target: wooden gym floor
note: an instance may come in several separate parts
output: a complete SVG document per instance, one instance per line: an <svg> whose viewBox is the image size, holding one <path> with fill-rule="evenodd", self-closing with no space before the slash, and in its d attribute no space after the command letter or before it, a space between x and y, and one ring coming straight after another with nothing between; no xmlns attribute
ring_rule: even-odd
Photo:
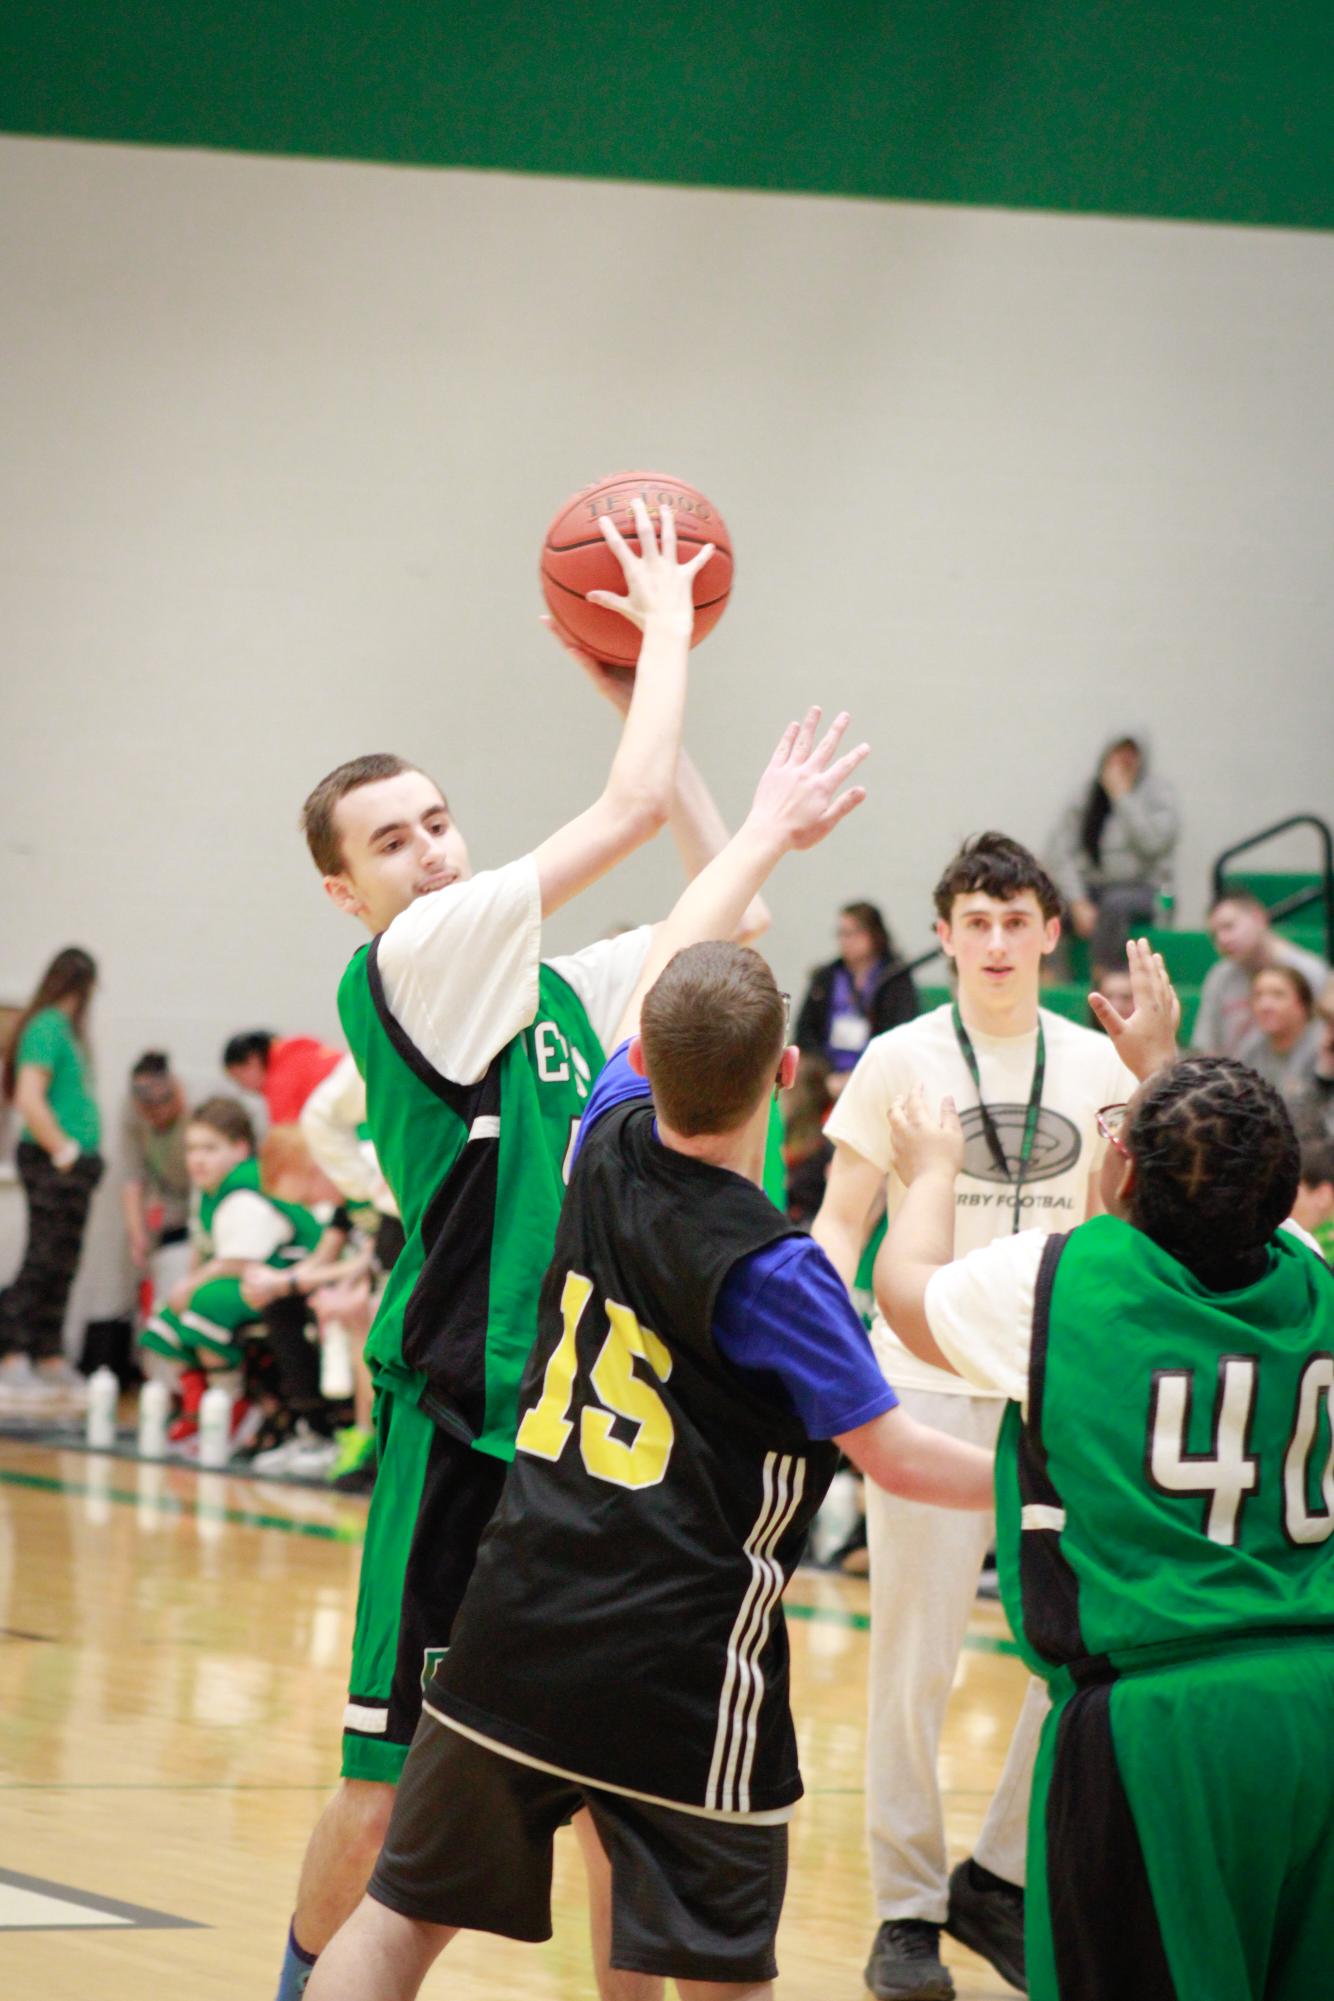
<svg viewBox="0 0 1334 2001"><path fill-rule="evenodd" d="M51 1449L0 1438L0 1992L16 2001L135 2001L188 1994L192 2001L272 2001L304 1840L335 1777L364 1502L322 1492ZM800 1571L788 1597L796 1712L807 1792L794 1823L791 1872L779 1951L784 2001L856 2001L873 1926L862 1830L867 1587L862 1582ZM943 1757L952 1854L968 1851L996 1779L1025 1682L998 1608L978 1607L961 1665ZM577 1858L566 1835L558 1843L554 1939L540 1948L470 1937L451 1946L422 1991L465 2001L569 2001L592 1994ZM960 1996L998 2001L1012 1992L972 1954L946 1941Z"/></svg>

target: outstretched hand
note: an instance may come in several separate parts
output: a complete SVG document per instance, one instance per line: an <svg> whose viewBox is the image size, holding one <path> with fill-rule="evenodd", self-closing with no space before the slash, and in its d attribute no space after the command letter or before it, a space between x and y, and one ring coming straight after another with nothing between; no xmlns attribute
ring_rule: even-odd
<svg viewBox="0 0 1334 2001"><path fill-rule="evenodd" d="M1104 996L1096 992L1089 995L1089 1005L1128 1069L1141 1081L1174 1061L1177 1053L1176 1039L1181 1017L1180 1001L1169 977L1161 954L1153 952L1146 939L1130 940L1126 948L1133 1002L1131 1014L1124 1019Z"/></svg>
<svg viewBox="0 0 1334 2001"><path fill-rule="evenodd" d="M964 1134L953 1099L947 1096L942 1100L938 1116L929 1111L923 1086L919 1083L908 1095L896 1098L891 1104L888 1115L893 1149L893 1168L906 1186L933 1168L953 1179L962 1171L965 1148Z"/></svg>
<svg viewBox="0 0 1334 2001"><path fill-rule="evenodd" d="M783 851L804 850L816 845L866 798L865 788L857 784L840 793L840 789L870 751L864 742L839 757L834 756L850 721L846 712L839 713L822 739L816 743L822 710L812 706L802 722L789 724L760 780L748 818L750 825L772 834Z"/></svg>
<svg viewBox="0 0 1334 2001"><path fill-rule="evenodd" d="M600 589L587 592L588 601L622 616L643 631L650 618L688 636L694 627L693 579L715 553L715 544L707 543L686 563L678 564L676 556L676 528L673 508L664 502L659 512L659 533L656 537L646 501L637 496L631 504L640 551L636 554L619 531L610 515L599 515L599 528L620 564L627 585L624 597Z"/></svg>

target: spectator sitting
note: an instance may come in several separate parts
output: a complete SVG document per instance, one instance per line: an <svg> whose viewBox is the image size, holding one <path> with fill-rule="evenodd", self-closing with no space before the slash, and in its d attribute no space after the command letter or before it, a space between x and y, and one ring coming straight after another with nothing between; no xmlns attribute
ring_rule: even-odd
<svg viewBox="0 0 1334 2001"><path fill-rule="evenodd" d="M345 1381L336 1381L331 1362L337 1329L343 1342L369 1332L369 1276L372 1253L368 1240L353 1249L354 1227L335 1187L312 1157L301 1128L291 1125L271 1129L259 1150L260 1186L266 1196L326 1219L317 1246L296 1264L251 1263L241 1275L244 1302L262 1314L266 1339L265 1368L257 1377L266 1419L251 1453L256 1470L323 1474L339 1452L329 1433L352 1394L351 1356L346 1357Z"/></svg>
<svg viewBox="0 0 1334 2001"><path fill-rule="evenodd" d="M295 1125L311 1092L342 1062L342 1053L308 1036L279 1037L267 1030L253 1030L232 1035L223 1052L223 1065L231 1081L243 1090L264 1098L270 1126Z"/></svg>
<svg viewBox="0 0 1334 2001"><path fill-rule="evenodd" d="M1315 1019L1315 1002L1311 986L1302 972L1291 965L1277 965L1257 971L1252 980L1252 1012L1255 1026L1239 1047L1237 1056L1279 1091L1300 1134L1312 1134L1322 1123L1314 1073L1323 1038L1323 1025Z"/></svg>
<svg viewBox="0 0 1334 2001"><path fill-rule="evenodd" d="M1327 1261L1334 1262L1334 1142L1328 1139L1312 1139L1303 1143L1301 1149L1299 1185L1292 1211L1292 1219L1314 1237Z"/></svg>
<svg viewBox="0 0 1334 2001"><path fill-rule="evenodd" d="M322 1234L318 1220L302 1205L285 1202L262 1189L253 1128L243 1108L231 1098L209 1098L189 1115L186 1134L187 1166L194 1191L192 1269L148 1320L140 1345L180 1364L181 1413L169 1435L178 1443L197 1431L199 1405L210 1374L233 1372L232 1388L239 1393L245 1338L259 1320L270 1317L244 1297L241 1281L252 1263L291 1268L314 1249Z"/></svg>
<svg viewBox="0 0 1334 2001"><path fill-rule="evenodd" d="M1093 783L1067 806L1051 842L1051 874L1066 901L1074 934L1089 941L1094 962L1121 964L1129 935L1154 918L1157 902L1170 883L1171 864L1180 826L1174 790L1163 779L1148 775L1145 751L1138 740L1127 735L1105 749Z"/></svg>
<svg viewBox="0 0 1334 2001"><path fill-rule="evenodd" d="M1127 963L1123 960L1118 964L1105 965L1095 963L1092 969L1092 989L1104 998L1123 1019L1128 1019L1134 1010L1132 985ZM1100 1021L1090 1007L1088 1025L1101 1032L1105 1032Z"/></svg>
<svg viewBox="0 0 1334 2001"><path fill-rule="evenodd" d="M1210 969L1204 980L1192 1047L1201 1053L1235 1055L1255 1025L1251 1010L1251 985L1255 974L1265 967L1291 965L1302 972L1313 991L1320 991L1330 971L1319 957L1294 945L1273 931L1265 904L1247 890L1228 890L1215 903L1208 914L1208 926L1221 962Z"/></svg>
<svg viewBox="0 0 1334 2001"><path fill-rule="evenodd" d="M917 1016L918 1000L913 980L895 950L878 907L862 900L841 907L837 928L840 958L815 970L797 1018L795 1039L804 1056L819 1056L827 1066L828 1098L835 1099L870 1038Z"/></svg>
<svg viewBox="0 0 1334 2001"><path fill-rule="evenodd" d="M186 1101L183 1087L171 1070L167 1055L151 1050L140 1057L132 1069L122 1142L122 1205L131 1260L137 1271L151 1275L155 1297L169 1291L185 1274L189 1259L190 1183L185 1160Z"/></svg>

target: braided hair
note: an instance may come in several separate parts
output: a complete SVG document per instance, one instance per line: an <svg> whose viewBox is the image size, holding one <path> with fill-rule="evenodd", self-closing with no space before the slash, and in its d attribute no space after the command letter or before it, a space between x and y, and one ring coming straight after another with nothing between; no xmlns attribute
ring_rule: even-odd
<svg viewBox="0 0 1334 2001"><path fill-rule="evenodd" d="M1277 1091L1248 1066L1228 1057L1191 1055L1155 1076L1138 1096L1126 1140L1137 1171L1130 1197L1131 1220L1211 1290L1230 1290L1252 1282L1263 1272L1267 1241L1290 1212L1298 1187L1300 1150L1289 1113Z"/></svg>

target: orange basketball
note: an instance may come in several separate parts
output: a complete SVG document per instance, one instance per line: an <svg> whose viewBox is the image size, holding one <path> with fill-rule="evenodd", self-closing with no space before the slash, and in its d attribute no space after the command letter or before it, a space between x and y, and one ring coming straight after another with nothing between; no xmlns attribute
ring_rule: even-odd
<svg viewBox="0 0 1334 2001"><path fill-rule="evenodd" d="M540 564L541 586L554 623L570 640L601 661L617 665L635 665L642 637L636 627L618 614L586 601L590 589L624 595L624 575L597 522L600 515L609 515L632 549L640 548L631 508L632 499L642 497L656 526L663 503L670 504L675 514L678 558L686 561L702 546L712 541L716 551L693 579L695 613L692 645L698 644L716 625L726 606L732 583L733 559L729 532L718 510L696 489L669 476L650 472L626 472L580 490L561 507L546 533Z"/></svg>

